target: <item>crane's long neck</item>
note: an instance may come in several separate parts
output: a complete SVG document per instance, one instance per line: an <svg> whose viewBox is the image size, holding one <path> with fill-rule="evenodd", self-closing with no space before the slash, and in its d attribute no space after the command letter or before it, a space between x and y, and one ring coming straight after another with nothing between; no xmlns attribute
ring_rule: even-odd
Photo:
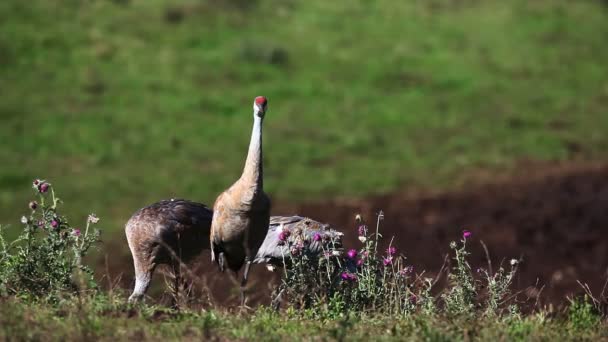
<svg viewBox="0 0 608 342"><path fill-rule="evenodd" d="M263 182L262 137L262 120L263 119L254 114L254 120L250 143L247 157L243 173L241 179L245 181L247 185L255 186L259 189L263 189Z"/></svg>

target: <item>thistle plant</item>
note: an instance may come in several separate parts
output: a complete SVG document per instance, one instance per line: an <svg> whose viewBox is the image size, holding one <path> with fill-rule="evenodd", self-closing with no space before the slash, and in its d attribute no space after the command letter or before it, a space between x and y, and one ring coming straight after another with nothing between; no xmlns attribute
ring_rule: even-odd
<svg viewBox="0 0 608 342"><path fill-rule="evenodd" d="M99 230L92 228L100 220L93 214L89 215L83 232L80 228L70 225L67 218L60 213L59 208L61 201L55 194L53 186L48 181L36 179L33 183L34 190L38 196L38 200L29 202L29 214L21 217L22 230L16 240L7 243L4 235L7 228L1 228L0 233L0 296L13 295L28 299L48 299L54 302L66 294L74 294L83 288L95 287L92 270L81 261L90 249L99 239Z"/></svg>
<svg viewBox="0 0 608 342"><path fill-rule="evenodd" d="M456 242L450 242L450 247L454 252L455 265L452 272L448 273L449 289L442 295L447 313L458 315L467 315L472 314L475 308L475 302L477 295L477 291L472 273L471 268L466 258L470 253L466 249L466 242L473 234L465 229L459 246Z"/></svg>

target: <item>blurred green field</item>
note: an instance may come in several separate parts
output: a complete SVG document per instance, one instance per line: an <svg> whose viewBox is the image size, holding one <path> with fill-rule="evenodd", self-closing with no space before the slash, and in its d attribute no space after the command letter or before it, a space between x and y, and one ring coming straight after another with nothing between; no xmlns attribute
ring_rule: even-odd
<svg viewBox="0 0 608 342"><path fill-rule="evenodd" d="M608 44L608 8L604 1L524 0L327 1L239 0L175 1L147 0L39 0L33 1L7 0L0 2L0 158L0 223L17 223L31 195L28 184L36 177L49 178L71 204L68 215L84 219L91 210L104 219L106 229L118 229L134 209L164 197L185 197L212 204L216 195L240 175L250 135L252 98L258 94L269 97L269 110L264 127L266 190L276 200L294 202L340 196L358 196L386 192L405 186L438 189L452 186L471 169L506 169L519 160L608 159Z"/></svg>

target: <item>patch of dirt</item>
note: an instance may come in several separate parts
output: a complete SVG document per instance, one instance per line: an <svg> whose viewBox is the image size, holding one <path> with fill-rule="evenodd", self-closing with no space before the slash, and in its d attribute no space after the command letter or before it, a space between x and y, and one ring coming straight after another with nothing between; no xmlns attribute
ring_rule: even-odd
<svg viewBox="0 0 608 342"><path fill-rule="evenodd" d="M385 214L380 228L387 241L394 235L394 243L415 267L417 271L425 270L431 276L439 270L449 249L449 241L460 240L463 228L473 233L470 243L472 268L488 266L480 241L487 245L495 270L501 262L506 267L510 258L523 259L515 286L519 290L533 285L544 286L540 300L545 303L563 303L566 295L582 293L577 280L587 284L598 295L606 279L608 263L608 164L578 162L543 164L527 162L501 176L481 171L476 178L456 190L448 192L417 193L401 192L354 201L338 200L294 205L275 203L273 215L301 214L332 224L345 232L345 247L359 247L354 216L360 212L370 226L375 226L376 215L381 209ZM227 274L222 277L209 262L209 255L206 251L201 257L202 263L193 271L211 291L210 298L214 303L235 303L238 296L238 284ZM255 266L249 292L250 303L268 302L267 298L273 283L279 279L280 274L270 274L261 266ZM122 272L126 275L121 283L127 287L131 286L132 268L125 240L123 245L114 247L126 250L125 258L115 265L108 265L112 273ZM538 291L530 290L527 294L536 295ZM164 286L161 276L156 283Z"/></svg>

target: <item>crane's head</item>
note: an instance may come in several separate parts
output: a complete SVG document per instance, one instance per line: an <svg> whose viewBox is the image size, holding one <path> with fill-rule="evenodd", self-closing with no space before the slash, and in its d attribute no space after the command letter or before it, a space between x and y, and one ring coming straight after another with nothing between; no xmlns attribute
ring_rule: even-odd
<svg viewBox="0 0 608 342"><path fill-rule="evenodd" d="M259 96L255 98L253 106L254 113L255 114L253 115L258 117L263 118L267 109L267 101L266 97L262 96Z"/></svg>

